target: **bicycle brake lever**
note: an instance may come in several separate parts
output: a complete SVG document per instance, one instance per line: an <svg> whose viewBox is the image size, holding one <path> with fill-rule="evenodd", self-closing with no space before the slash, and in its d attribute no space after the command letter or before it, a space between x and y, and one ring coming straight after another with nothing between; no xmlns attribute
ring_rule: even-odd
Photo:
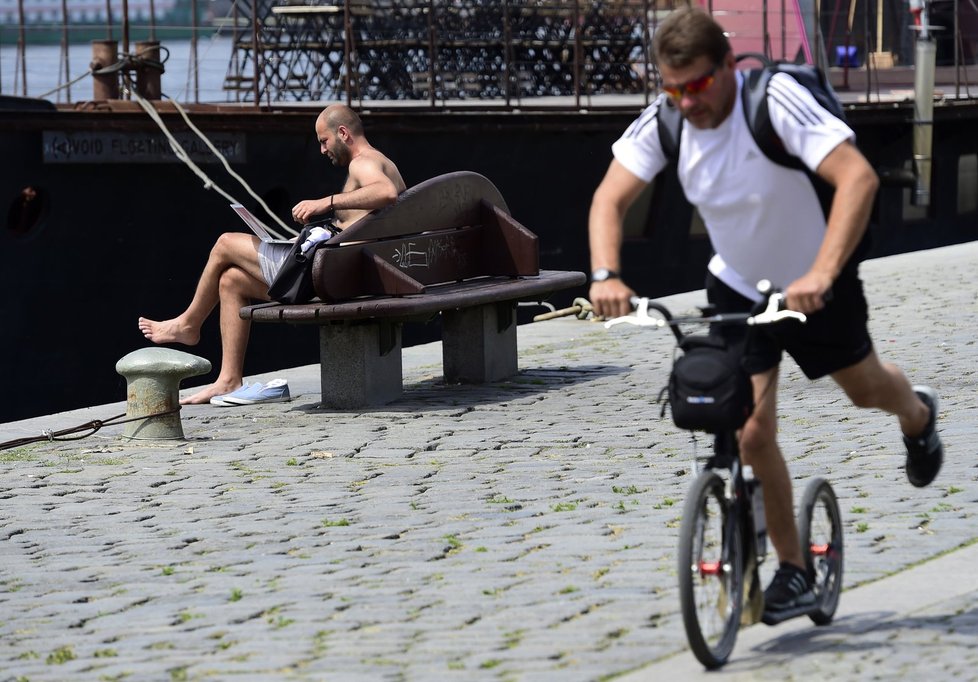
<svg viewBox="0 0 978 682"><path fill-rule="evenodd" d="M629 315L611 319L605 322L605 328L610 328L615 325L624 323L636 326L655 326L662 327L667 323L663 319L650 317L648 314L648 307L649 299L645 297L634 299L636 307L636 311L634 315Z"/></svg>
<svg viewBox="0 0 978 682"><path fill-rule="evenodd" d="M758 325L774 323L789 319L793 319L803 323L807 321L807 316L802 313L782 308L784 301L784 294L779 292L770 296L768 300L768 305L764 311L747 319L747 325Z"/></svg>
<svg viewBox="0 0 978 682"><path fill-rule="evenodd" d="M623 316L625 317L614 318L604 323L605 328L610 328L615 325L623 323L635 326L641 326L645 327L652 326L660 327L665 326L665 320L650 317L642 318L635 316Z"/></svg>

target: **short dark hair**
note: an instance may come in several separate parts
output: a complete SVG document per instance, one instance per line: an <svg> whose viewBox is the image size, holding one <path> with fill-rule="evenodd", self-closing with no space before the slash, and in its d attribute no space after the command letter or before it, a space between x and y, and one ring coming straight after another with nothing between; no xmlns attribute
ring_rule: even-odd
<svg viewBox="0 0 978 682"><path fill-rule="evenodd" d="M671 68L684 68L703 55L709 57L714 64L720 64L731 50L729 42L723 29L705 10L692 6L685 6L675 10L656 28L653 45L657 62L664 64Z"/></svg>

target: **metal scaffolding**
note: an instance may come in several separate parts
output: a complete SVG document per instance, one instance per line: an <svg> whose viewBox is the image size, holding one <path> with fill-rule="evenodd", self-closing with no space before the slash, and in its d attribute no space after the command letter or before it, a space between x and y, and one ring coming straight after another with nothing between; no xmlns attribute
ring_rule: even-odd
<svg viewBox="0 0 978 682"><path fill-rule="evenodd" d="M271 102L338 100L429 100L503 99L507 101L546 96L586 97L599 94L648 92L650 0L346 0L335 4L284 2L280 0L235 0L232 20L234 47L224 85L240 101Z"/></svg>

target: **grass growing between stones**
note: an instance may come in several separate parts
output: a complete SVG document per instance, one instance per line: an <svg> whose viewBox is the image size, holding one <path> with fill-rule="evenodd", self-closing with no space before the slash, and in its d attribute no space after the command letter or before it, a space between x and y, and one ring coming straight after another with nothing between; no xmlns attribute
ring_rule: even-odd
<svg viewBox="0 0 978 682"><path fill-rule="evenodd" d="M46 663L50 665L60 665L76 659L76 655L70 646L65 645L55 649L46 657Z"/></svg>
<svg viewBox="0 0 978 682"><path fill-rule="evenodd" d="M32 447L22 447L16 448L6 451L0 452L0 463L24 462L37 461L39 455L34 451L38 450L36 446Z"/></svg>

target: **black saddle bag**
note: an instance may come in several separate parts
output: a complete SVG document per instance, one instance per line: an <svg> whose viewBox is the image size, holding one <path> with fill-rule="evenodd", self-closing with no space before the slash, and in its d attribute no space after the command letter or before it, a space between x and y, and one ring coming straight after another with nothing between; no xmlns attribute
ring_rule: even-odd
<svg viewBox="0 0 978 682"><path fill-rule="evenodd" d="M322 227L334 235L339 231L334 227L321 222L306 225L295 240L289 253L270 286L268 292L270 298L283 304L298 304L310 302L315 295L312 279L312 267L315 254L320 247L325 244L326 240L316 242L304 254L300 247L309 237L313 227Z"/></svg>
<svg viewBox="0 0 978 682"><path fill-rule="evenodd" d="M694 335L685 337L680 346L683 353L674 363L667 389L673 421L680 428L714 433L741 428L754 409L751 378L743 367L741 354L727 348L724 340L716 336Z"/></svg>

